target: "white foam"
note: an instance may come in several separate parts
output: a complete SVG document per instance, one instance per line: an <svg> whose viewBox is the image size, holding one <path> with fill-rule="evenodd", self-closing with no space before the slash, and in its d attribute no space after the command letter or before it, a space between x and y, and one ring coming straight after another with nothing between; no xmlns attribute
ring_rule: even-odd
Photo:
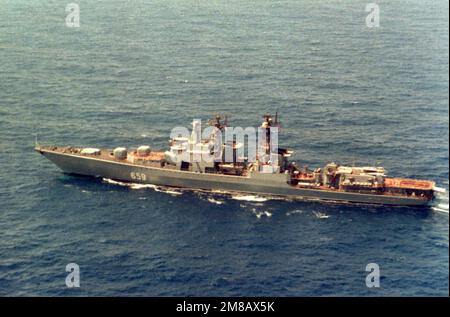
<svg viewBox="0 0 450 317"><path fill-rule="evenodd" d="M445 188L437 187L435 185L434 190L435 192L442 193L446 193L446 189Z"/></svg>
<svg viewBox="0 0 450 317"><path fill-rule="evenodd" d="M439 208L449 210L449 204L447 203L448 204L442 203L440 203L436 206Z"/></svg>
<svg viewBox="0 0 450 317"><path fill-rule="evenodd" d="M157 192L167 193L168 194L178 196L178 195L182 195L182 192L178 191L176 191L165 188L155 186L154 190Z"/></svg>
<svg viewBox="0 0 450 317"><path fill-rule="evenodd" d="M449 197L447 193L447 195L443 194L437 194L436 196L437 200L444 201L449 201Z"/></svg>
<svg viewBox="0 0 450 317"><path fill-rule="evenodd" d="M259 219L263 216L269 217L268 218L272 216L272 213L268 211L257 211L256 208L252 208L251 210L254 215Z"/></svg>
<svg viewBox="0 0 450 317"><path fill-rule="evenodd" d="M157 190L157 186L156 185L148 184L141 184L131 183L129 187L132 189L141 189L150 188L156 190Z"/></svg>
<svg viewBox="0 0 450 317"><path fill-rule="evenodd" d="M213 203L219 205L223 204L225 202L218 200L217 200L213 198L208 198L207 200L211 203Z"/></svg>
<svg viewBox="0 0 450 317"><path fill-rule="evenodd" d="M285 214L288 216L296 214L300 214L303 213L303 210L302 210L296 209L298 210L289 211Z"/></svg>
<svg viewBox="0 0 450 317"><path fill-rule="evenodd" d="M237 196L233 196L230 198L241 201L258 202L264 202L268 200L268 199L261 197L250 195L235 195Z"/></svg>
<svg viewBox="0 0 450 317"><path fill-rule="evenodd" d="M432 209L436 211L445 213L449 213L449 196L447 190L443 188L439 191L437 191L436 198L432 206Z"/></svg>
<svg viewBox="0 0 450 317"><path fill-rule="evenodd" d="M317 218L322 219L326 219L330 217L330 216L323 213L314 211L313 213L315 214Z"/></svg>
<svg viewBox="0 0 450 317"><path fill-rule="evenodd" d="M156 192L160 192L165 193L172 195L180 195L183 193L182 192L171 190L170 189L151 184L147 184L129 183L117 181L111 179L103 178L103 182L104 181L111 184L116 185L128 187L131 189L139 190L142 189L147 189L149 188L155 190Z"/></svg>
<svg viewBox="0 0 450 317"><path fill-rule="evenodd" d="M127 183L121 182L106 178L103 178L102 180L107 183L116 185L125 186L129 186L129 184Z"/></svg>
<svg viewBox="0 0 450 317"><path fill-rule="evenodd" d="M447 213L448 215L449 211L448 209L443 209L436 207L430 207L435 211L446 213Z"/></svg>

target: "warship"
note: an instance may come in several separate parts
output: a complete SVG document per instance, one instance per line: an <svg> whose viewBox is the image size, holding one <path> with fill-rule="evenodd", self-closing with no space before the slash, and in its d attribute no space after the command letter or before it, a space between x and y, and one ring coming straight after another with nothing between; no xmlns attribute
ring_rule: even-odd
<svg viewBox="0 0 450 317"><path fill-rule="evenodd" d="M439 189L433 181L388 177L384 168L377 166L344 166L331 162L320 168L313 169L288 161L294 152L289 149L279 148L276 143L279 123L277 113L274 118L270 115L265 115L262 125L257 130L263 132L255 159L250 159L242 155L243 143L235 139L223 141L220 135L228 129L228 123L219 116L209 122L211 133L205 137L198 130L198 121L194 120L191 135L176 135L170 138L170 149L166 151L156 151L147 145L129 149L122 147L111 149L102 149L89 147L55 146L41 145L36 142L35 150L55 164L65 173L104 178L118 181L213 192L286 198L294 200L314 200L348 203L391 205L402 206L422 206L430 204ZM207 159L198 154L210 154L215 159Z"/></svg>

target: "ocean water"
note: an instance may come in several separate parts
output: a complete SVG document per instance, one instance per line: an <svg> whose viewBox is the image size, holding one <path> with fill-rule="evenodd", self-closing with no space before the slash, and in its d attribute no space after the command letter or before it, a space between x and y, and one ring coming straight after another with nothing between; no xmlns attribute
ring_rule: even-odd
<svg viewBox="0 0 450 317"><path fill-rule="evenodd" d="M146 186L133 186L67 175L33 151L36 133L44 144L109 147L149 144L156 148L166 149L170 130L175 126L188 126L194 117L205 120L218 113L227 114L233 126L257 126L265 112L279 112L282 123L280 144L296 150L294 161L314 167L332 160L342 163L382 164L391 175L435 180L440 187L449 189L449 59L448 1L380 1L380 28L366 27L366 1L293 1L253 0L243 1L145 0L72 1L80 5L80 28L65 26L67 0L1 0L0 9L0 296L88 295L141 296L243 296L247 295L298 296L420 296L449 294L449 241L448 194L440 195L433 208L397 208L267 200L186 192L174 193ZM381 273L380 288L367 288L365 283L367 263L378 263ZM80 288L66 288L66 264L73 262L80 265Z"/></svg>

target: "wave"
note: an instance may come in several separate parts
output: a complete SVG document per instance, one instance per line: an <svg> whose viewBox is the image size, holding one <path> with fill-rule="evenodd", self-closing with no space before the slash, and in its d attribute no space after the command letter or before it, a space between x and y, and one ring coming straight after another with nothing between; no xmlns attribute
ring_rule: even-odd
<svg viewBox="0 0 450 317"><path fill-rule="evenodd" d="M102 178L102 181L107 183L117 185L124 186L128 186L128 184L123 182L116 181L111 179L106 178Z"/></svg>
<svg viewBox="0 0 450 317"><path fill-rule="evenodd" d="M447 213L449 213L449 203L447 202L448 203L438 203L432 206L431 208L436 211ZM448 201L448 199L446 200Z"/></svg>
<svg viewBox="0 0 450 317"><path fill-rule="evenodd" d="M232 199L241 201L258 202L265 202L269 199L261 197L252 195L236 195L231 197Z"/></svg>
<svg viewBox="0 0 450 317"><path fill-rule="evenodd" d="M448 206L447 204L447 209L443 209L438 207L431 207L432 210L440 212L447 213L447 214L449 213Z"/></svg>
<svg viewBox="0 0 450 317"><path fill-rule="evenodd" d="M442 193L446 193L447 191L445 188L437 187L435 185L434 190L435 192Z"/></svg>
<svg viewBox="0 0 450 317"><path fill-rule="evenodd" d="M436 196L436 199L439 201L447 201L447 202L449 201L449 197L448 194L439 194L439 192Z"/></svg>
<svg viewBox="0 0 450 317"><path fill-rule="evenodd" d="M330 216L325 214L325 213L314 211L313 212L317 218L322 219L326 219L330 217Z"/></svg>
<svg viewBox="0 0 450 317"><path fill-rule="evenodd" d="M252 208L252 213L256 215L255 216L259 219L263 216L269 217L268 218L272 216L272 213L268 211L257 211L256 208Z"/></svg>
<svg viewBox="0 0 450 317"><path fill-rule="evenodd" d="M207 201L211 203L213 203L219 205L223 204L224 202L225 201L217 200L216 199L209 197L211 198L207 198Z"/></svg>
<svg viewBox="0 0 450 317"><path fill-rule="evenodd" d="M436 194L436 198L434 203L431 208L435 211L446 213L449 213L449 194L447 189L443 188L435 187L435 189L438 189Z"/></svg>
<svg viewBox="0 0 450 317"><path fill-rule="evenodd" d="M183 192L152 184L146 184L130 183L112 180L113 179L103 178L102 180L107 183L115 185L123 186L132 189L140 190L141 189L148 189L148 188L152 189L157 192L160 192L172 195L182 195L182 193Z"/></svg>
<svg viewBox="0 0 450 317"><path fill-rule="evenodd" d="M296 210L290 211L289 211L285 214L288 216L296 214L302 214L303 212L303 210L297 209Z"/></svg>

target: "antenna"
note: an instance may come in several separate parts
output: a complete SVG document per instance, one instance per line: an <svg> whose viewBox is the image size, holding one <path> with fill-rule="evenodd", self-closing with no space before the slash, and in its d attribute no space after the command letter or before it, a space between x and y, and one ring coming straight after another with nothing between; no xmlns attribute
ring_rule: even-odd
<svg viewBox="0 0 450 317"><path fill-rule="evenodd" d="M214 126L221 130L227 125L227 118L225 115L225 122L223 125L221 122L222 118L221 116L217 114L214 118L209 120L209 124L210 126Z"/></svg>
<svg viewBox="0 0 450 317"><path fill-rule="evenodd" d="M275 119L274 124L278 129L280 132L281 127L281 123L278 118L278 111L276 111L275 115Z"/></svg>

